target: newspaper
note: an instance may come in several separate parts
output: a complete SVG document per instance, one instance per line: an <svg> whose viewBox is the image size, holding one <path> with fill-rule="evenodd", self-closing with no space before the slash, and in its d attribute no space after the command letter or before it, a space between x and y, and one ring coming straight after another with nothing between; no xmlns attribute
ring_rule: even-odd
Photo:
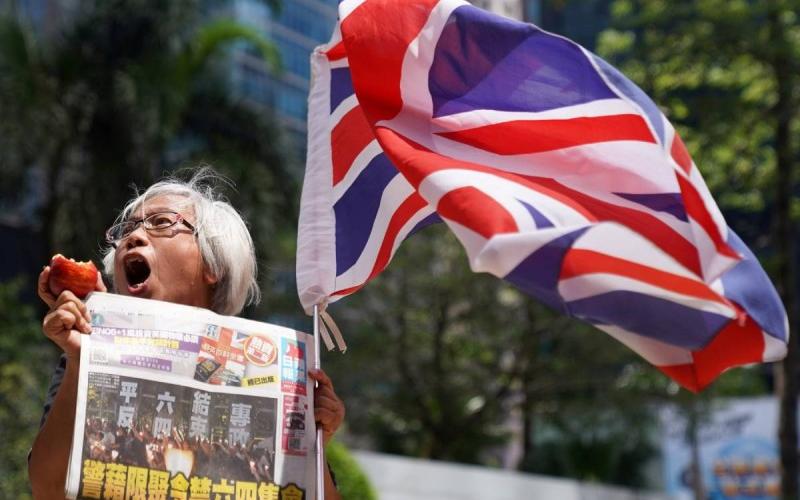
<svg viewBox="0 0 800 500"><path fill-rule="evenodd" d="M314 499L315 493L313 382L306 374L307 360L314 360L313 336L284 327L233 317L221 316L205 309L105 293L93 293L86 302L92 317L92 334L83 337L75 424L65 493L70 498L115 499L198 499L253 500Z"/></svg>

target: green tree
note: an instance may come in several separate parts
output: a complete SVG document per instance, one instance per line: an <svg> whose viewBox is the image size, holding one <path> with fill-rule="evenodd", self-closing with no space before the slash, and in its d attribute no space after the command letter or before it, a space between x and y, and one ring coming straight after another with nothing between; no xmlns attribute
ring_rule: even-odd
<svg viewBox="0 0 800 500"><path fill-rule="evenodd" d="M787 310L792 332L798 324L795 290L794 241L796 234L792 217L798 210L793 192L796 186L795 173L798 156L798 106L800 79L800 24L797 15L800 5L796 0L727 1L711 0L669 2L657 0L617 0L612 7L616 28L602 34L597 50L617 64L661 104L672 121L683 134L688 146L732 226L772 257L767 262ZM781 398L780 430L783 499L798 499L797 415L798 383L798 349L796 336L791 334L787 356L777 374L777 390ZM758 218L757 212L772 214L769 218Z"/></svg>
<svg viewBox="0 0 800 500"><path fill-rule="evenodd" d="M325 360L337 381L337 388L347 397L349 429L367 430L379 450L423 457L476 463L484 449L501 441L504 434L501 418L518 360L514 353L520 325L512 320L519 315L518 309L496 305L500 291L499 281L489 276L473 276L455 238L438 227L431 228L409 240L384 273L360 293L345 300L334 313L348 333L352 347L346 356Z"/></svg>
<svg viewBox="0 0 800 500"><path fill-rule="evenodd" d="M286 241L293 232L296 188L281 136L270 115L259 114L228 96L221 62L232 43L244 42L258 49L277 72L273 46L250 29L224 19L207 19L199 8L202 2L106 1L85 0L76 4L76 12L51 39L30 29L22 19L0 18L0 113L12 119L0 122L0 203L6 215L32 200L42 202L38 211L23 218L41 239L40 261L43 265L55 251L82 259L97 258L104 230L133 193L129 185L146 186L165 172L208 161L240 187L228 196L249 218L261 265L287 258L287 245L276 246L275 240ZM19 283L0 283L0 349L0 425L9 439L0 457L0 498L24 498L29 495L25 457L37 431L47 384L58 353L43 337L36 306L22 305L16 296L20 288L30 292L35 289L35 276L26 276Z"/></svg>
<svg viewBox="0 0 800 500"><path fill-rule="evenodd" d="M17 186L28 177L40 190L41 207L36 219L43 243L42 261L56 251L93 256L101 243L101 235L114 213L130 195L129 184L146 185L189 158L203 157L207 150L224 139L244 149L239 164L257 157L248 179L283 179L285 162L276 128L265 121L268 117L249 114L218 89L223 78L215 77L213 61L231 43L244 41L256 47L275 69L278 65L275 47L250 28L225 19L208 19L199 2L113 1L87 0L78 3L75 13L57 37L48 38L30 31L18 18L4 18L0 24L0 106L3 115L19 117L0 124L0 139L6 153L0 163L0 173ZM229 118L248 118L250 126L247 138L233 130L207 127L227 112ZM251 147L254 133L263 133L261 147ZM203 108L214 103L223 110ZM11 189L5 199L15 199ZM108 207L100 213L96 207Z"/></svg>
<svg viewBox="0 0 800 500"><path fill-rule="evenodd" d="M346 356L326 356L326 369L330 370L348 406L348 433L353 441L365 440L383 451L428 458L498 466L503 464L502 446L508 442L512 421L520 423L523 454L517 466L522 470L630 485L641 486L645 466L653 451L648 433L652 421L649 394L639 397L639 391L626 391L627 373L645 369L661 378L625 347L590 326L557 314L494 277L471 272L461 246L443 225L429 228L406 241L388 268L371 285L331 308L347 336L350 348ZM618 421L616 434L605 424Z"/></svg>
<svg viewBox="0 0 800 500"><path fill-rule="evenodd" d="M326 459L335 475L338 490L344 499L372 500L376 500L377 496L367 477L361 469L358 463L352 456L346 447L342 444L334 440L329 443L326 447Z"/></svg>
<svg viewBox="0 0 800 500"><path fill-rule="evenodd" d="M528 331L521 346L521 352L527 359L520 377L523 415L523 455L517 468L525 471L640 488L646 485L646 466L655 455L653 436L657 408L653 403L652 393L635 389L634 383L641 375L667 384L669 380L621 344L602 332L570 318L560 317L533 303L528 303L529 316Z"/></svg>
<svg viewBox="0 0 800 500"><path fill-rule="evenodd" d="M12 281L0 284L0 329L4 332L0 336L0 423L4 436L4 445L0 451L0 497L20 499L30 498L27 473L27 456L38 426L50 373L50 367L55 365L56 353L53 345L43 341L39 322L34 315L34 308L21 302L18 296L25 280L19 278Z"/></svg>

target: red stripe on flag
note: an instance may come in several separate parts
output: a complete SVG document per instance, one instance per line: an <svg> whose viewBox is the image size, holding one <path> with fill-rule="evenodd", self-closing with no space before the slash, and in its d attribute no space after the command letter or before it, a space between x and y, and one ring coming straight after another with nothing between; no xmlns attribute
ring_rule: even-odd
<svg viewBox="0 0 800 500"><path fill-rule="evenodd" d="M416 213L428 206L427 202L417 193L411 193L398 207L394 212L388 224L372 270L366 280L361 284L334 292L331 295L338 296L344 296L353 293L361 288L370 280L382 271L388 264L391 258L394 245L400 231Z"/></svg>
<svg viewBox="0 0 800 500"><path fill-rule="evenodd" d="M701 196L693 185L681 175L676 173L676 176L680 187L686 213L702 227L714 244L716 249L721 254L736 259L741 259L740 255L724 241L718 227L711 217Z"/></svg>
<svg viewBox="0 0 800 500"><path fill-rule="evenodd" d="M463 169L490 174L503 179L518 183L529 189L536 191L574 210L590 221L597 221L596 217L582 206L565 196L539 184L535 181L516 174L495 169L482 165L445 157L432 151L404 136L384 127L376 127L375 134L383 149L413 187L418 188L424 178L437 171L451 169Z"/></svg>
<svg viewBox="0 0 800 500"><path fill-rule="evenodd" d="M366 285L367 281L364 282L364 283L351 287L339 290L332 293L331 296L346 296L356 292L362 288Z"/></svg>
<svg viewBox="0 0 800 500"><path fill-rule="evenodd" d="M347 55L344 43L340 41L333 47L327 51L325 53L329 61L333 61L342 59L346 57Z"/></svg>
<svg viewBox="0 0 800 500"><path fill-rule="evenodd" d="M332 176L333 186L337 185L345 176L358 155L374 138L373 132L360 106L356 106L345 114L332 130L331 135L331 148L333 172Z"/></svg>
<svg viewBox="0 0 800 500"><path fill-rule="evenodd" d="M350 67L355 90L367 116L371 123L394 117L402 108L403 103L400 88L402 63L409 45L418 35L438 0L416 0L412 6L393 0L373 0L362 4L343 21L341 29L350 63ZM373 43L376 40L381 40L380 44Z"/></svg>
<svg viewBox="0 0 800 500"><path fill-rule="evenodd" d="M682 386L694 392L698 392L707 386L722 372L733 367L763 361L765 344L762 331L755 321L747 315L742 315L744 322L741 326L737 320L732 320L717 334L707 346L700 350L692 353L693 363L667 366L658 366L657 368L672 378Z"/></svg>
<svg viewBox="0 0 800 500"><path fill-rule="evenodd" d="M549 178L526 176L511 173L473 163L457 160L439 155L387 128L377 127L374 134L394 164L412 185L417 189L424 178L437 171L458 168L487 173L519 184L548 196L578 211L590 221L611 221L620 223L647 238L689 270L699 276L703 276L698 253L695 246L674 229L656 217L648 213L602 201L565 186Z"/></svg>
<svg viewBox="0 0 800 500"><path fill-rule="evenodd" d="M712 382L720 373L731 367L762 361L765 345L762 331L755 321L747 315L742 314L745 323L741 326L737 320L732 321L716 335L712 341L703 349L693 353L694 362L698 380L698 385L702 388Z"/></svg>
<svg viewBox="0 0 800 500"><path fill-rule="evenodd" d="M452 140L502 155L514 155L550 151L587 144L614 141L631 141L656 142L647 124L641 116L632 114L592 117L585 117L557 120L518 120L492 124L470 129L451 132L441 132L436 134Z"/></svg>
<svg viewBox="0 0 800 500"><path fill-rule="evenodd" d="M428 206L427 202L417 193L412 193L397 209L394 213L388 225L372 271L368 279L371 279L383 270L390 261L392 249L399 232L406 223L419 211Z"/></svg>
<svg viewBox="0 0 800 500"><path fill-rule="evenodd" d="M656 268L590 250L573 248L567 252L563 261L560 276L561 280L583 275L595 273L606 273L626 277L649 284L684 295L695 297L727 305L734 307L728 300L716 293L704 282L669 273Z"/></svg>
<svg viewBox="0 0 800 500"><path fill-rule="evenodd" d="M686 268L702 278L702 270L697 249L694 245L673 228L656 217L648 213L600 200L565 186L552 179L546 178L530 177L543 185L568 197L575 200L590 211L600 221L613 221L625 226L648 239Z"/></svg>
<svg viewBox="0 0 800 500"><path fill-rule="evenodd" d="M692 364L681 364L679 365L672 365L660 366L656 365L657 368L681 386L697 394L703 388L698 385L695 370L695 366Z"/></svg>
<svg viewBox="0 0 800 500"><path fill-rule="evenodd" d="M458 223L474 231L488 239L496 234L516 232L518 227L512 215L499 203L495 199L474 187L462 187L448 192L440 198L437 207L437 212L443 217Z"/></svg>
<svg viewBox="0 0 800 500"><path fill-rule="evenodd" d="M682 169L688 174L692 165L692 159L685 145L676 130L671 147L671 156Z"/></svg>

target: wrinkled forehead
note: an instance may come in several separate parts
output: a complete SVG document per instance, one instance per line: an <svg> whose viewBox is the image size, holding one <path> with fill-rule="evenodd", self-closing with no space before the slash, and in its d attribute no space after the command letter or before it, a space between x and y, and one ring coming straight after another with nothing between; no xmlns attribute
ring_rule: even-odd
<svg viewBox="0 0 800 500"><path fill-rule="evenodd" d="M141 219L158 212L177 212L184 216L191 217L194 215L194 204L192 200L188 195L176 194L159 194L149 195L145 192L133 206L126 219Z"/></svg>

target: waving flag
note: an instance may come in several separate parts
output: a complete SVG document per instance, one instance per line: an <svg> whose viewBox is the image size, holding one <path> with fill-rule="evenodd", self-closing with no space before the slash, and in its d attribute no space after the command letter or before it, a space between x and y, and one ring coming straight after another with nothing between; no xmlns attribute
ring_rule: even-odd
<svg viewBox="0 0 800 500"><path fill-rule="evenodd" d="M309 102L309 147L300 218L297 270L299 295L305 308L328 303L357 291L386 267L401 242L424 225L444 221L464 245L473 271L492 273L561 312L587 321L624 343L688 389L699 390L730 366L783 358L788 336L786 316L777 294L752 253L727 226L678 134L650 98L612 66L573 42L526 24L499 17L457 0L351 0L340 3L340 20L331 42L312 55L313 82Z"/></svg>

